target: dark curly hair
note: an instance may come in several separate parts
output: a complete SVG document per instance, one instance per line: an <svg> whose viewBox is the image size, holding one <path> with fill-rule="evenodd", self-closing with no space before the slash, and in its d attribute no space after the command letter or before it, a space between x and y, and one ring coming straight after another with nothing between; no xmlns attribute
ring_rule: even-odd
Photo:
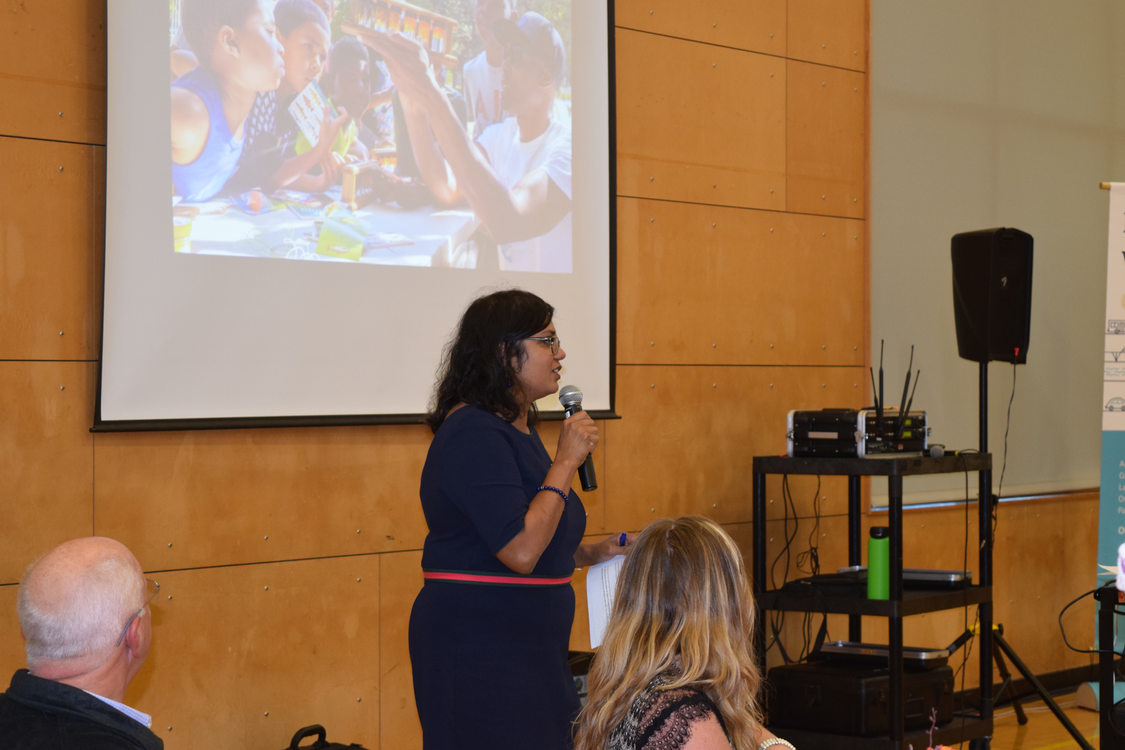
<svg viewBox="0 0 1125 750"><path fill-rule="evenodd" d="M435 433L456 404L464 402L499 416L510 423L519 416L520 406L512 386L516 381L516 369L511 361L514 355L520 363L525 359L524 339L546 328L552 321L554 308L536 295L520 289L509 289L482 296L471 303L462 317L455 335L444 351L430 411L425 421ZM532 403L529 422L534 424L536 409Z"/></svg>

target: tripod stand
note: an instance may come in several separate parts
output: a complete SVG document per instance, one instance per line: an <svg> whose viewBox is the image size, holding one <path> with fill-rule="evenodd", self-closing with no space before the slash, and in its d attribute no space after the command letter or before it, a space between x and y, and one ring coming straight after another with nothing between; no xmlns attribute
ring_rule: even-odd
<svg viewBox="0 0 1125 750"><path fill-rule="evenodd" d="M982 684L990 678L987 667L989 660L994 659L999 673L1003 679L1000 689L988 700L988 705L981 707L982 718L992 719L994 705L998 699L1011 685L1011 676L1007 669L1003 656L1007 656L1083 750L1095 750L1066 716L1053 698L1004 638L1002 625L992 623L992 606L990 602L981 604L981 621L989 629L991 637L982 639L980 656ZM993 495L990 486L986 486L983 476L979 488L979 518L983 543L989 545L990 553L981 559L991 561L993 538L991 523L993 510L999 498ZM987 374L988 360L979 362L979 394L980 402L979 427L980 453L987 453L987 425L988 421L987 402L988 383ZM1025 725L1028 720L1018 699L1013 697L1013 704L1019 725ZM981 570L981 585L991 585L992 572L990 566L987 571ZM990 473L986 481L992 482ZM990 746L986 742L982 748Z"/></svg>
<svg viewBox="0 0 1125 750"><path fill-rule="evenodd" d="M1003 679L1000 689L992 699L994 704L1012 685L1012 678L1006 667L1003 655L1006 655L1021 674L1033 687L1040 697L1068 732L1083 750L1095 750L1065 714L1050 694L1003 637L1003 626L995 623L992 627L992 641L998 649L992 652L999 673ZM1013 695L1012 702L1018 722L1021 726L1026 724L1028 720L1018 697Z"/></svg>

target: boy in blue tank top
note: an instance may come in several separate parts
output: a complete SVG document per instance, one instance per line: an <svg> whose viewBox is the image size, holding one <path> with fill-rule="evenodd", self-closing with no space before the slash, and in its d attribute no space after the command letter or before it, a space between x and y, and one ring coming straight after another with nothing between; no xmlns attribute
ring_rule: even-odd
<svg viewBox="0 0 1125 750"><path fill-rule="evenodd" d="M259 92L275 90L281 81L284 65L271 11L265 0L184 0L182 8L183 31L191 49L200 65L173 81L171 88L171 137L174 192L187 201L207 201L220 192L237 168L243 150L246 119Z"/></svg>

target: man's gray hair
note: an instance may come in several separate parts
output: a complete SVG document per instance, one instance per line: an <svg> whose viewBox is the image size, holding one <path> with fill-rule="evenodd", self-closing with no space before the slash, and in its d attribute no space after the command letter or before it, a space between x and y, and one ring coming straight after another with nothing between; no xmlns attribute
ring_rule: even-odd
<svg viewBox="0 0 1125 750"><path fill-rule="evenodd" d="M75 569L72 576L60 581L59 577L36 575L38 561L30 566L21 581L18 593L18 616L24 637L28 667L34 672L37 665L47 661L97 655L112 648L130 616L143 606L146 583L143 576L128 557L115 555L104 557L92 564Z"/></svg>

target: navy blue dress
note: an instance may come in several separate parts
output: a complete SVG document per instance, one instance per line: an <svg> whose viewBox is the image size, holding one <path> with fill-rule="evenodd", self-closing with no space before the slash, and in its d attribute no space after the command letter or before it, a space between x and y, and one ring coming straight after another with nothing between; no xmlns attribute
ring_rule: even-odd
<svg viewBox="0 0 1125 750"><path fill-rule="evenodd" d="M580 706L566 657L575 605L573 590L567 581L574 569L573 556L585 531L586 514L577 495L572 491L555 534L530 576L519 576L502 564L495 554L523 529L523 516L552 462L534 428L529 436L491 413L467 405L450 415L435 434L422 474L420 496L428 528L422 559L423 571L456 577L485 578L485 583L428 579L414 602L408 631L416 701L425 749L564 750L571 746L571 724ZM516 578L517 585L498 585L492 577ZM563 579L561 583L526 585L533 579Z"/></svg>

